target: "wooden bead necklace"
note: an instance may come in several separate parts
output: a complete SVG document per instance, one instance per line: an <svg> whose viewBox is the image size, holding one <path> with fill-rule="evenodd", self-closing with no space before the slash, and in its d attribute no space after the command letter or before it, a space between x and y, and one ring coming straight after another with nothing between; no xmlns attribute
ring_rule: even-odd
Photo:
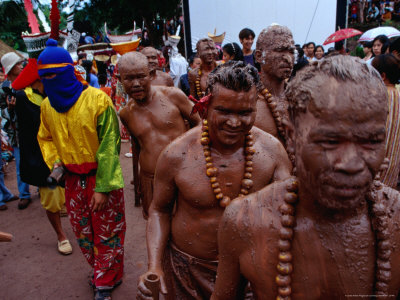
<svg viewBox="0 0 400 300"><path fill-rule="evenodd" d="M272 95L267 88L264 88L261 93L265 99L274 119L276 127L277 127L278 133L283 140L285 144L285 148L287 145L286 146L287 139L286 134L282 121L282 117L281 117L279 112L277 109L277 103L272 99ZM293 165L294 167L295 163L295 158L293 153L288 153L289 158Z"/></svg>
<svg viewBox="0 0 400 300"><path fill-rule="evenodd" d="M298 198L297 194L298 186L298 182L295 179L286 186L287 192L284 197L284 203L279 208L281 215L281 222L282 228L280 229L279 236L278 247L279 251L277 268L278 274L275 278L275 281L278 286L278 293L277 300L290 299L292 291L291 286L291 274L293 270L291 247L294 234L294 229L296 223L295 214L295 207Z"/></svg>
<svg viewBox="0 0 400 300"><path fill-rule="evenodd" d="M197 76L195 82L196 88L196 92L198 99L200 99L204 96L204 92L201 91L200 81L201 75L202 73L200 68L199 68Z"/></svg>
<svg viewBox="0 0 400 300"><path fill-rule="evenodd" d="M206 173L210 180L211 186L215 195L215 198L219 201L219 205L224 208L228 206L231 201L230 197L223 194L218 181L217 178L218 169L213 165L212 160L209 135L208 120L203 120L201 140L202 145L206 163ZM237 196L241 196L249 194L249 190L252 188L253 184L252 178L253 166L253 156L255 152L253 138L253 136L248 132L245 137L245 146L244 150L245 160L245 170L243 178L241 184L241 188L240 192Z"/></svg>
<svg viewBox="0 0 400 300"><path fill-rule="evenodd" d="M378 296L389 295L389 283L391 279L391 266L390 259L391 255L390 234L388 230L388 210L384 200L378 194L384 185L380 182L380 174L378 173L373 182L367 195L367 203L370 211L372 228L374 233L377 247L376 254L374 289L374 294ZM294 233L293 229L296 225L295 210L295 205L298 199L297 190L298 192L298 182L294 180L286 186L287 192L284 198L284 202L279 208L281 215L281 223L282 227L279 233L278 247L279 251L277 268L278 274L274 280L278 286L278 293L277 300L290 300L292 292L291 283L292 282L291 275L293 271L292 256L291 250ZM387 169L389 160L385 159L380 169L380 173Z"/></svg>

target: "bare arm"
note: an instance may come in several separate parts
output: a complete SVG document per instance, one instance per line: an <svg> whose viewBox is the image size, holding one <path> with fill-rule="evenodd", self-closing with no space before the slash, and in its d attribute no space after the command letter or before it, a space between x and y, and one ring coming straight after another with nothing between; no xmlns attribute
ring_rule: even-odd
<svg viewBox="0 0 400 300"><path fill-rule="evenodd" d="M135 206L140 206L140 200L141 196L140 185L139 168L139 164L140 146L136 138L132 135L131 136L132 157L133 173L133 178L135 190Z"/></svg>
<svg viewBox="0 0 400 300"><path fill-rule="evenodd" d="M184 119L188 120L192 128L199 124L200 120L200 116L196 113L192 115L191 114L194 105L182 91L177 88L176 88L170 98L172 99L179 109Z"/></svg>
<svg viewBox="0 0 400 300"><path fill-rule="evenodd" d="M231 211L237 211L238 207L235 203L232 203L230 207L228 207L223 216L220 223L218 233L219 262L217 272L217 278L214 290L210 300L217 300L244 299L238 294L243 294L246 281L240 274L240 264L239 259L241 251L241 246L243 242L239 235L239 231L237 224L237 214Z"/></svg>
<svg viewBox="0 0 400 300"><path fill-rule="evenodd" d="M283 146L280 142L277 142L276 157L276 165L275 170L273 176L273 181L281 180L289 178L291 175L292 169L292 165L289 159L286 151Z"/></svg>
<svg viewBox="0 0 400 300"><path fill-rule="evenodd" d="M175 196L177 188L174 179L175 175L173 170L177 170L177 162L169 155L170 147L167 147L161 154L158 160L155 173L154 190L153 199L149 211L149 217L147 225L147 238L148 262L148 272L141 276L138 286L138 299L147 299L151 294L150 290L145 287L144 282L144 278L150 273L158 275L160 279L161 287L161 292L165 294L167 291L164 279L164 274L162 268L162 259L166 245L170 236L170 220L175 200Z"/></svg>
<svg viewBox="0 0 400 300"><path fill-rule="evenodd" d="M188 74L188 78L190 89L190 95L191 95L197 99L196 91L195 80L196 82L196 78L195 71L196 73L198 69L197 68L193 70L191 70Z"/></svg>

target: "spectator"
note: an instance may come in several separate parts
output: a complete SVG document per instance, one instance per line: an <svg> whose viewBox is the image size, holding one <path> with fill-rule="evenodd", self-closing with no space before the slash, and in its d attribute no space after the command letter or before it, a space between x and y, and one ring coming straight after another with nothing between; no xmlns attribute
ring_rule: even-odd
<svg viewBox="0 0 400 300"><path fill-rule="evenodd" d="M369 61L372 57L373 56L372 47L373 43L370 41L366 42L365 42L363 46L364 57L363 60L365 61Z"/></svg>
<svg viewBox="0 0 400 300"><path fill-rule="evenodd" d="M324 49L322 45L319 45L315 47L314 54L317 61L321 60L323 58L324 54L325 54Z"/></svg>
<svg viewBox="0 0 400 300"><path fill-rule="evenodd" d="M231 60L238 61L244 61L243 54L243 53L240 47L237 43L227 43L229 44L225 44L222 49L223 51L223 59L225 62L225 63Z"/></svg>
<svg viewBox="0 0 400 300"><path fill-rule="evenodd" d="M373 41L372 46L373 56L377 56L381 54L385 54L389 47L390 43L390 42L389 38L385 35L378 35Z"/></svg>
<svg viewBox="0 0 400 300"><path fill-rule="evenodd" d="M381 21L384 22L388 21L392 19L392 9L389 4L386 4L384 10L384 12L381 17Z"/></svg>
<svg viewBox="0 0 400 300"><path fill-rule="evenodd" d="M386 153L385 157L388 158L388 167L381 175L381 180L384 184L393 188L397 188L397 183L400 170L400 148L398 144L400 140L400 119L399 115L400 105L400 91L394 85L399 81L400 75L400 62L391 54L384 54L375 57L371 64L380 73L388 92L388 106L389 110L388 117L386 124Z"/></svg>
<svg viewBox="0 0 400 300"><path fill-rule="evenodd" d="M17 132L18 124L16 115L14 110L16 101L15 95L15 91L11 90L11 84L16 79L23 69L23 59L13 52L10 52L2 56L1 62L5 70L5 74L7 75L7 80L2 83L2 87L8 87L10 92L12 91L14 95L9 94L9 95L5 97L5 101L0 104L2 111L2 115L7 121L5 128L6 131L10 140L10 143L13 148L13 152L16 162L16 166L17 180L20 200L18 204L18 209L26 209L31 202L31 195L29 189L29 185L22 181L20 174L20 153Z"/></svg>
<svg viewBox="0 0 400 300"><path fill-rule="evenodd" d="M344 47L344 42L342 39L341 41L335 42L335 46L334 47L335 51L339 54L346 54L346 49Z"/></svg>
<svg viewBox="0 0 400 300"><path fill-rule="evenodd" d="M86 73L86 80L89 84L91 86L96 88L100 88L97 76L92 73L92 68L93 64L92 61L88 60L84 60L82 61L82 65L85 69Z"/></svg>
<svg viewBox="0 0 400 300"><path fill-rule="evenodd" d="M314 54L315 46L316 46L314 42L309 42L308 44L307 42L306 53L306 57L308 60L310 62L314 60L315 60Z"/></svg>
<svg viewBox="0 0 400 300"><path fill-rule="evenodd" d="M259 66L255 59L254 54L254 50L253 52L252 47L255 37L255 35L254 31L248 28L244 28L239 32L239 36L240 44L241 42L243 48L242 49L244 61L246 64L250 64L254 66L259 70L260 70Z"/></svg>
<svg viewBox="0 0 400 300"><path fill-rule="evenodd" d="M367 23L373 22L374 21L379 20L379 10L376 6L375 3L372 3L370 8L369 8L367 17L366 18Z"/></svg>
<svg viewBox="0 0 400 300"><path fill-rule="evenodd" d="M106 93L110 98L111 96L111 87L106 86L107 82L107 75L104 73L102 73L98 75L98 82L100 86L100 90L101 90Z"/></svg>
<svg viewBox="0 0 400 300"><path fill-rule="evenodd" d="M190 94L190 87L188 79L188 74L186 73L180 77L180 80L178 86L188 97ZM189 59L189 67L188 72L196 68L200 67L201 61L201 60L197 55L197 53L194 53Z"/></svg>
<svg viewBox="0 0 400 300"><path fill-rule="evenodd" d="M389 47L389 52L393 55L400 61L400 37L399 37L392 41Z"/></svg>

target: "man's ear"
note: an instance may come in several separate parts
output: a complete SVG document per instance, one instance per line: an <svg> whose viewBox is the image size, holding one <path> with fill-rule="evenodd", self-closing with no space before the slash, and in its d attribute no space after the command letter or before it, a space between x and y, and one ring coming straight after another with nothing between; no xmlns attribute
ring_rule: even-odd
<svg viewBox="0 0 400 300"><path fill-rule="evenodd" d="M387 78L386 73L382 72L381 76L383 81L384 81L384 83Z"/></svg>
<svg viewBox="0 0 400 300"><path fill-rule="evenodd" d="M294 127L293 123L289 120L285 118L282 120L282 124L283 126L285 131L285 135L287 139L286 142L286 146L287 152L294 154L295 152L295 144L294 131Z"/></svg>
<svg viewBox="0 0 400 300"><path fill-rule="evenodd" d="M257 62L261 64L262 64L262 52L259 50L255 50L255 57Z"/></svg>

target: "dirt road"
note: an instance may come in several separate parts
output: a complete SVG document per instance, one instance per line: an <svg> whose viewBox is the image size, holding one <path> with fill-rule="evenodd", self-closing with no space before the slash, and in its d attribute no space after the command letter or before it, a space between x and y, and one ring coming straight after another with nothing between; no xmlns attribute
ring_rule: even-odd
<svg viewBox="0 0 400 300"><path fill-rule="evenodd" d="M38 300L93 299L93 293L87 282L87 278L90 268L79 249L70 226L68 218L62 218L62 224L73 247L73 255L63 256L57 252L57 241L56 236L47 219L45 211L40 204L36 187L31 187L33 203L26 210L17 210L18 201L8 203L8 210L0 212L0 231L12 233L14 237L12 243L0 243L0 300ZM129 149L129 143L122 143L120 159L125 181L125 203L127 226L125 245L125 272L123 284L113 292L113 300L135 299L137 277L147 270L147 257L145 237L145 222L142 217L141 208L134 207L134 195L133 186L129 183L132 178L131 159L123 156ZM6 185L13 193L18 194L15 171L15 161L7 165L7 174L5 180Z"/></svg>

